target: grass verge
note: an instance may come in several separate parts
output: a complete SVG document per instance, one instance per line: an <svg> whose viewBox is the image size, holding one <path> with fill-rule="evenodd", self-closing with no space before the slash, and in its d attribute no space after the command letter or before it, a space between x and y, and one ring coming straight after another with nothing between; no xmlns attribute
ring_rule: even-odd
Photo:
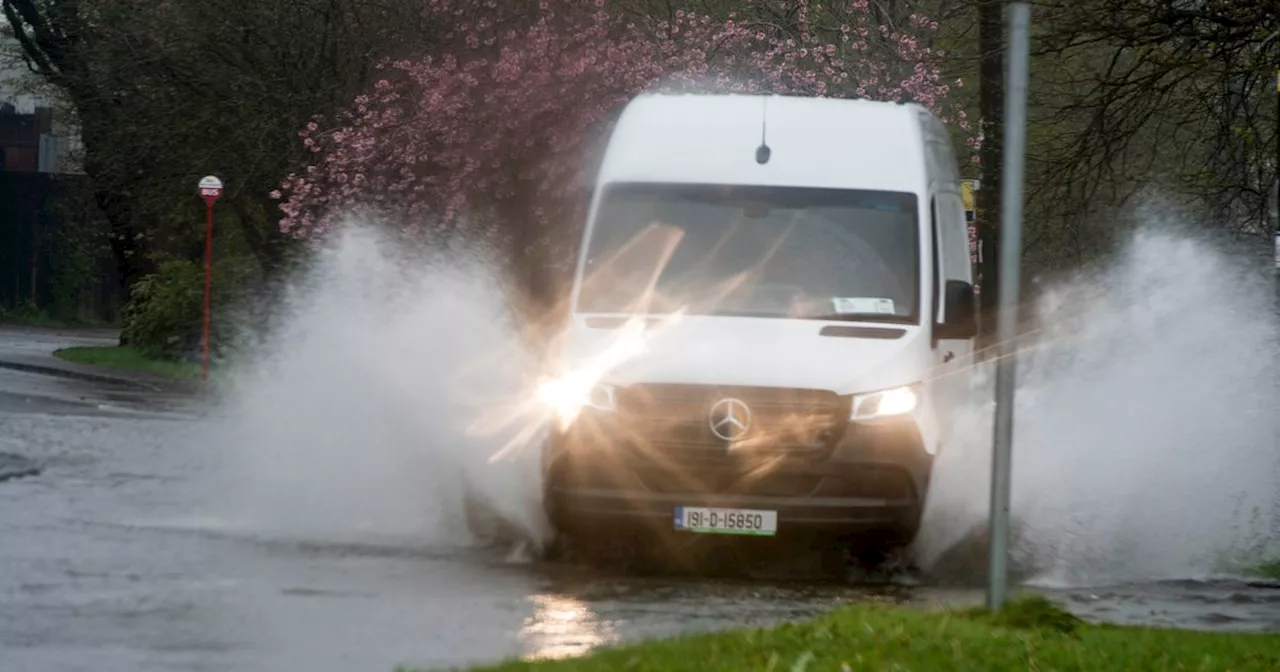
<svg viewBox="0 0 1280 672"><path fill-rule="evenodd" d="M1253 568L1249 573L1262 578L1280 580L1280 558L1273 561L1261 564Z"/></svg>
<svg viewBox="0 0 1280 672"><path fill-rule="evenodd" d="M1280 634L1232 634L1086 624L1041 596L1014 599L999 615L981 609L930 611L876 604L858 604L810 621L784 624L776 628L739 630L715 634L695 635L602 650L586 657L553 661L513 661L489 667L473 668L473 672L612 670L648 671L689 670L761 670L771 672L841 672L845 670L1074 670L1094 672L1101 670L1280 670Z"/></svg>
<svg viewBox="0 0 1280 672"><path fill-rule="evenodd" d="M201 368L199 363L179 362L152 359L136 349L128 346L108 346L104 347L71 347L58 350L54 353L57 358L72 363L156 374L182 380L198 380L201 375Z"/></svg>

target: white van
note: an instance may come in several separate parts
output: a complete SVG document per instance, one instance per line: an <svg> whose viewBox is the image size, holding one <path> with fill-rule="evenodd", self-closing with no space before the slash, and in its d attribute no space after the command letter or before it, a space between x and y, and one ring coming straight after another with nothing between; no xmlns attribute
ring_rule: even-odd
<svg viewBox="0 0 1280 672"><path fill-rule="evenodd" d="M969 246L958 167L945 127L920 105L780 96L647 94L634 99L619 118L600 168L578 261L558 374L540 394L561 416L544 452L544 508L555 529L574 538L647 530L671 534L733 534L771 536L808 531L901 546L916 536L934 459L947 439L948 398L968 391L976 326Z"/></svg>

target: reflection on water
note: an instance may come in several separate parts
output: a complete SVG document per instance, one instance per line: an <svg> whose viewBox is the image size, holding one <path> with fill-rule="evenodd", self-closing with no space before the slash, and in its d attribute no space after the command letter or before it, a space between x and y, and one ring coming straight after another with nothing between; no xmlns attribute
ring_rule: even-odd
<svg viewBox="0 0 1280 672"><path fill-rule="evenodd" d="M532 615L526 619L519 637L528 651L525 659L555 659L583 655L600 646L608 645L617 641L617 635L611 622L601 621L584 601L569 597L543 594L530 597L534 607Z"/></svg>

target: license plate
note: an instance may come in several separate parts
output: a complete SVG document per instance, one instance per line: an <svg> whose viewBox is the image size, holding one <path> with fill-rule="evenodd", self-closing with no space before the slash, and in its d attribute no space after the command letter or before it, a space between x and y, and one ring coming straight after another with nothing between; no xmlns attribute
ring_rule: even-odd
<svg viewBox="0 0 1280 672"><path fill-rule="evenodd" d="M707 534L729 534L755 536L775 536L777 528L777 513L772 511L723 508L676 507L674 514L674 526L676 530Z"/></svg>

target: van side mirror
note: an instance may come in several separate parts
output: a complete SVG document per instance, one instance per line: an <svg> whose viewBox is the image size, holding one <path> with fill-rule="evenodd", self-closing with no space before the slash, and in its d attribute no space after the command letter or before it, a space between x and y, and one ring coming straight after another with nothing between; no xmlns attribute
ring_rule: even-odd
<svg viewBox="0 0 1280 672"><path fill-rule="evenodd" d="M966 340L976 337L978 329L977 320L976 297L972 283L957 280L947 280L945 288L945 298L946 314L942 323L935 326L935 340Z"/></svg>

